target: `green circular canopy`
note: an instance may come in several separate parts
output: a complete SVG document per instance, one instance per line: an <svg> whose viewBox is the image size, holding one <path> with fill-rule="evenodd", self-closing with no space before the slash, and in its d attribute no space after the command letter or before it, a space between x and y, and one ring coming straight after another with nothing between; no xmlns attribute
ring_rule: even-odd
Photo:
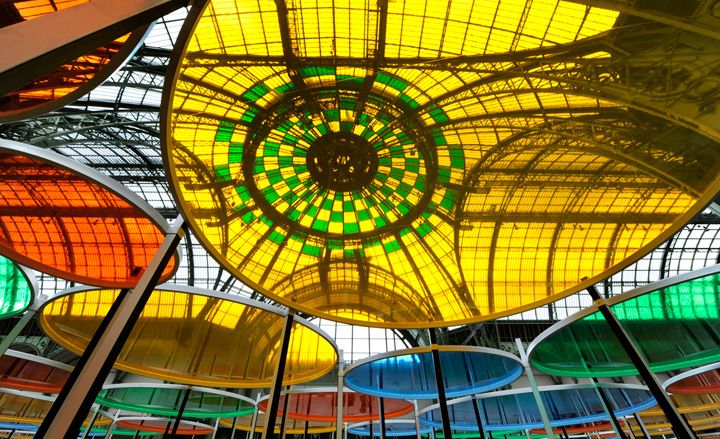
<svg viewBox="0 0 720 439"><path fill-rule="evenodd" d="M21 268L10 259L0 256L0 319L10 317L21 313L27 309L33 302L35 293L34 278L30 272Z"/></svg>
<svg viewBox="0 0 720 439"><path fill-rule="evenodd" d="M663 280L608 299L610 307L646 358L652 370L658 372L698 366L720 360L720 264L709 268ZM550 375L581 377L612 377L638 374L612 331L595 305L574 315L546 330L531 344L528 355L532 366Z"/></svg>
<svg viewBox="0 0 720 439"><path fill-rule="evenodd" d="M159 384L129 383L105 386L96 399L97 403L104 406L133 412L172 417L177 417L187 387L183 385L167 384ZM253 414L255 410L254 404L241 395L209 388L194 387L190 391L182 417L199 418L239 417Z"/></svg>
<svg viewBox="0 0 720 439"><path fill-rule="evenodd" d="M625 29L619 12L557 0L530 3L500 1L482 8L479 2L333 2L321 7L316 1L274 2L207 0L195 2L179 38L164 92L161 127L164 159L171 187L185 218L210 254L243 282L282 304L320 317L362 325L411 328L458 325L515 313L564 297L625 267L660 243L702 209L719 190L720 144L664 114L665 119L638 111L631 103L598 97L596 72L587 63L622 63L628 52L610 50ZM622 75L606 74L607 87L627 85ZM557 53L567 54L560 63L552 61Z"/></svg>

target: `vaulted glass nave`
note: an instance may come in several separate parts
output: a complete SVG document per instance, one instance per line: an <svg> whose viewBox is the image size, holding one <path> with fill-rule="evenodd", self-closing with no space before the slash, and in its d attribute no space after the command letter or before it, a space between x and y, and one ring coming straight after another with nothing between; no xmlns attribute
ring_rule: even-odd
<svg viewBox="0 0 720 439"><path fill-rule="evenodd" d="M720 431L720 206L715 201L720 189L720 5L717 1L561 0L0 0L0 438L121 437L271 438L275 436L473 438L717 437Z"/></svg>

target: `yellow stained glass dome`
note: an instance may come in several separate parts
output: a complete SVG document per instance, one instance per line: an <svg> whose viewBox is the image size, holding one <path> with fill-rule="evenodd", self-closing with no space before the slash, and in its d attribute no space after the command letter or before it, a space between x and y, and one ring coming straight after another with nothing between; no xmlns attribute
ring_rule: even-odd
<svg viewBox="0 0 720 439"><path fill-rule="evenodd" d="M622 103L594 97L579 85L587 61L611 57L604 44L619 20L618 12L559 0L427 1L326 0L254 1L210 0L196 3L181 34L165 90L162 114L163 152L173 191L189 223L206 248L233 274L271 298L296 309L333 320L381 327L425 327L455 325L508 315L562 298L628 265L670 235L709 202L718 189L719 145L713 140Z"/></svg>

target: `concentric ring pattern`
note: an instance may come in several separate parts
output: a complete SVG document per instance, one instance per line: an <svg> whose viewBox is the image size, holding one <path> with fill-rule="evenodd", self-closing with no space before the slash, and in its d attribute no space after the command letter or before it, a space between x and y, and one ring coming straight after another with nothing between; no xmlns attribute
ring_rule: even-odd
<svg viewBox="0 0 720 439"><path fill-rule="evenodd" d="M275 300L302 311L340 321L387 327L429 327L483 320L527 309L563 297L637 259L701 208L717 188L718 145L710 139L619 103L591 97L581 88L583 61L612 58L602 40L619 20L617 12L555 0L527 2L492 1L480 8L479 2L350 0L338 2L296 0L272 2L216 0L197 3L181 35L163 106L163 151L172 189L188 221L204 245L231 273ZM549 48L556 54L572 52L574 61L555 61L534 55ZM647 135L671 129L673 136Z"/></svg>

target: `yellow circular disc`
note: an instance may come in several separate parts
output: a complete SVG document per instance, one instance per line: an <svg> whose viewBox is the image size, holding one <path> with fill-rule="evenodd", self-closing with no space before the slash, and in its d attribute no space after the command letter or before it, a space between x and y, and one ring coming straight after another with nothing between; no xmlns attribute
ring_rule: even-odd
<svg viewBox="0 0 720 439"><path fill-rule="evenodd" d="M0 392L0 422L5 423L13 423L31 425L40 425L49 412L55 398L44 394L26 392L19 394L4 393ZM113 421L102 414L94 423L95 426L103 426L108 425ZM89 418L92 416L89 414L82 425L87 425Z"/></svg>
<svg viewBox="0 0 720 439"><path fill-rule="evenodd" d="M562 298L614 273L651 250L703 208L718 190L719 144L670 120L645 114L625 104L591 96L598 82L578 79L581 74L604 75L588 65L615 62L603 38L613 34L618 12L557 0L527 2L430 2L348 0L323 7L312 1L273 2L210 0L196 3L179 38L164 95L161 126L164 157L172 189L182 212L199 239L221 264L247 284L286 306L329 319L378 327L427 327L456 325L508 315ZM606 74L602 80L623 86L625 79Z"/></svg>
<svg viewBox="0 0 720 439"><path fill-rule="evenodd" d="M118 369L172 382L218 387L260 388L271 386L285 318L283 310L246 299L177 285L161 285L153 292L125 344L115 364ZM119 294L118 290L81 289L72 289L50 300L41 308L39 321L44 332L64 347L79 355L84 351L103 318ZM300 383L321 377L334 368L338 357L336 347L326 335L302 319L296 317L292 330L283 383L288 385Z"/></svg>

